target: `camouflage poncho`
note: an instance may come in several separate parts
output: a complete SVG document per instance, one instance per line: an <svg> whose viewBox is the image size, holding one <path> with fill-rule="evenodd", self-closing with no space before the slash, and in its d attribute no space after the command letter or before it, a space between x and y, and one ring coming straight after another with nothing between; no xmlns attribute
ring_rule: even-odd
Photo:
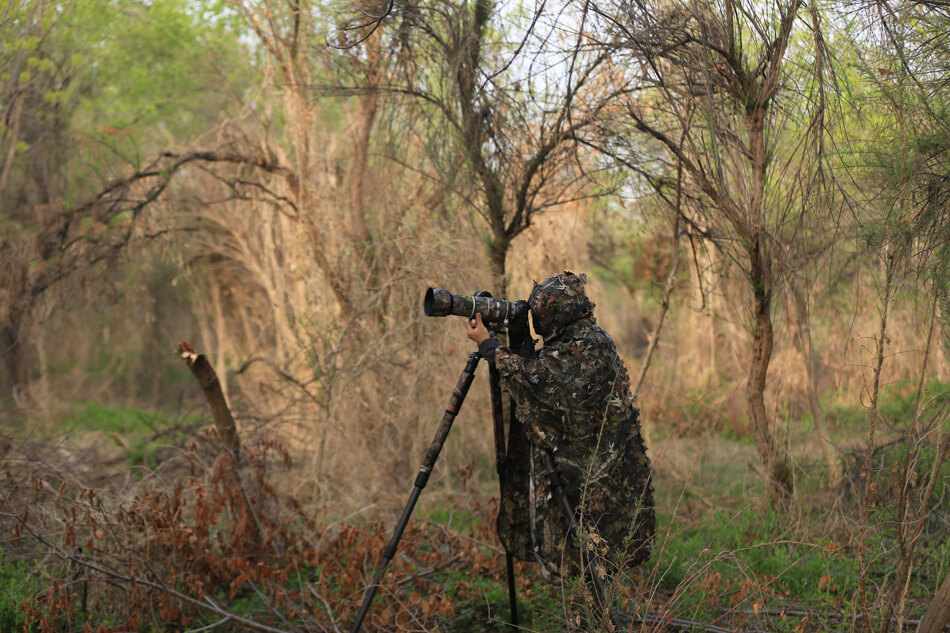
<svg viewBox="0 0 950 633"><path fill-rule="evenodd" d="M517 420L512 425L498 526L499 535L510 552L522 560L537 561L548 571L559 576L576 571L580 556L575 544L568 542L569 523L557 498L552 495L540 456L542 447L552 451L554 462L587 543L613 567L636 565L649 557L655 523L650 464L640 432L637 408L633 405L628 374L610 336L594 322L593 305L584 294L585 277L566 272L536 285L529 299L535 329L544 339L544 345L534 357L520 356L503 347L496 350L494 361L500 372L502 384L514 399Z"/></svg>

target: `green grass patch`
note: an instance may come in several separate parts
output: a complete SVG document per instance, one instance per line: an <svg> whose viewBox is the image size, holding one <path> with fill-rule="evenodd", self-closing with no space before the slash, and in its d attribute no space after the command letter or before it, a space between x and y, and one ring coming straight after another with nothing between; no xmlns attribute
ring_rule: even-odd
<svg viewBox="0 0 950 633"><path fill-rule="evenodd" d="M444 630L453 633L479 633L483 631L507 632L511 630L508 624L511 620L508 589L506 584L496 579L476 575L458 570L449 570L441 575L438 580L442 585L448 598L454 602L455 615L443 619ZM519 626L530 631L555 631L563 629L563 609L559 592L554 586L537 578L532 574L533 583L527 595L522 588L518 596L518 606Z"/></svg>
<svg viewBox="0 0 950 633"><path fill-rule="evenodd" d="M159 413L128 407L112 407L96 403L81 403L73 406L70 412L60 419L60 429L70 431L98 431L104 433L114 433L129 437L152 434L173 424L167 417Z"/></svg>
<svg viewBox="0 0 950 633"><path fill-rule="evenodd" d="M906 379L881 387L878 399L878 412L882 419L899 429L907 429L914 419L918 386L917 381ZM854 437L854 431L865 433L868 424L869 408L859 403L845 403L835 402L825 404L826 415L837 437ZM950 384L933 378L924 385L920 400L922 411L922 416L925 420L950 399ZM946 429L946 419L942 428Z"/></svg>
<svg viewBox="0 0 950 633"><path fill-rule="evenodd" d="M39 580L31 574L33 566L23 561L18 561L10 559L4 550L0 548L0 631L20 631L26 624L26 618L20 606L23 601L30 602L39 587Z"/></svg>
<svg viewBox="0 0 950 633"><path fill-rule="evenodd" d="M173 444L190 430L202 423L202 418L195 413L183 419L158 412L129 407L112 407L96 403L81 403L73 406L71 410L58 421L57 430L76 435L95 433L106 435L120 448L126 452L128 464L132 466L144 465L151 469L155 468L159 460L158 453L164 447Z"/></svg>
<svg viewBox="0 0 950 633"><path fill-rule="evenodd" d="M478 523L480 519L478 515L470 509L453 507L450 505L442 503L438 503L429 508L422 517L434 524L441 525L458 533L470 535L477 531L479 527Z"/></svg>
<svg viewBox="0 0 950 633"><path fill-rule="evenodd" d="M786 515L774 511L741 510L733 512L718 511L701 523L692 524L682 523L672 525L670 516L660 516L660 534L675 534L664 543L658 543L653 559L646 564L644 571L655 579L660 588L676 597L677 611L699 618L707 608L729 605L739 609L748 609L750 604L760 601L762 605L792 603L817 608L823 605L839 605L843 596L850 596L856 588L859 576L857 561L839 546L820 541L808 543L808 539L792 533L786 523Z"/></svg>

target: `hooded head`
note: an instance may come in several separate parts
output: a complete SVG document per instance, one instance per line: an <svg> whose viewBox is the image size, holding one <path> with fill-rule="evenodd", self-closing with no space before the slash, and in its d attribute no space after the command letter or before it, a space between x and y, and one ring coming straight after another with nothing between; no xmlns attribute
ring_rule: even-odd
<svg viewBox="0 0 950 633"><path fill-rule="evenodd" d="M546 343L560 335L569 324L592 315L594 305L585 294L586 276L566 271L565 272L535 284L528 300L535 332L544 338Z"/></svg>

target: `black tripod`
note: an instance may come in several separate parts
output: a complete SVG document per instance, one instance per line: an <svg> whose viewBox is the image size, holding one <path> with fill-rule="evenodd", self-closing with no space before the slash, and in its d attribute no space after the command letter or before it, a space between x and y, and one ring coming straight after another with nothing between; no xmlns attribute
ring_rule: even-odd
<svg viewBox="0 0 950 633"><path fill-rule="evenodd" d="M442 419L417 475L409 498L389 543L383 553L383 558L363 598L360 609L351 629L351 633L358 633L372 602L386 568L395 556L396 550L417 501L427 482L456 417L473 381L476 367L481 357L476 351L470 355L455 387ZM499 476L500 488L504 486L507 455L505 439L503 407L498 369L491 365L490 378L496 452L496 465ZM605 587L592 555L582 543L581 552L584 566L591 578L596 603L613 622L617 630L621 630L614 613L609 609ZM570 524L570 532L576 534L578 528L577 519L564 490L563 484L557 474L550 454L544 452L542 458L552 490L559 500ZM512 629L518 628L517 603L514 578L513 555L506 549L506 564ZM516 343L523 352L531 340L515 334Z"/></svg>
<svg viewBox="0 0 950 633"><path fill-rule="evenodd" d="M427 484L430 474L446 440L452 425L470 388L480 356L476 351L470 355L455 387L435 436L431 442L416 478L409 498L389 543L383 553L383 558L370 585L364 595L361 606L350 632L357 633L369 609L385 570L395 555L397 546L407 525L415 505L422 490ZM517 626L516 598L514 591L513 560L511 554L507 553L508 582L512 620L512 625ZM495 401L496 387L493 383L492 395L495 412L496 434L499 430L497 425L502 418L501 411L500 390L498 396L497 407ZM503 425L501 429L502 437L500 446L504 447ZM496 447L500 445L496 436Z"/></svg>

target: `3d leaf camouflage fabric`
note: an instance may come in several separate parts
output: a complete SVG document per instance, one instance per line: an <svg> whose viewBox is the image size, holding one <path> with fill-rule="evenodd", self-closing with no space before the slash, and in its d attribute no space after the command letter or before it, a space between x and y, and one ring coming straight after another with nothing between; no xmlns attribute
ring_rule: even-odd
<svg viewBox="0 0 950 633"><path fill-rule="evenodd" d="M579 519L585 543L608 561L610 567L636 565L649 557L656 525L650 464L640 432L638 410L633 404L628 373L610 336L596 324L585 290L586 277L566 272L536 285L529 299L535 331L544 338L544 346L533 356L521 356L502 346L495 350L494 361L500 372L502 383L514 399L517 419L512 425L499 519L499 534L509 551L522 560L537 561L553 574L564 575L576 571L580 555L568 536L569 523L558 501L551 493L540 455L541 448L550 450L569 499Z"/></svg>

